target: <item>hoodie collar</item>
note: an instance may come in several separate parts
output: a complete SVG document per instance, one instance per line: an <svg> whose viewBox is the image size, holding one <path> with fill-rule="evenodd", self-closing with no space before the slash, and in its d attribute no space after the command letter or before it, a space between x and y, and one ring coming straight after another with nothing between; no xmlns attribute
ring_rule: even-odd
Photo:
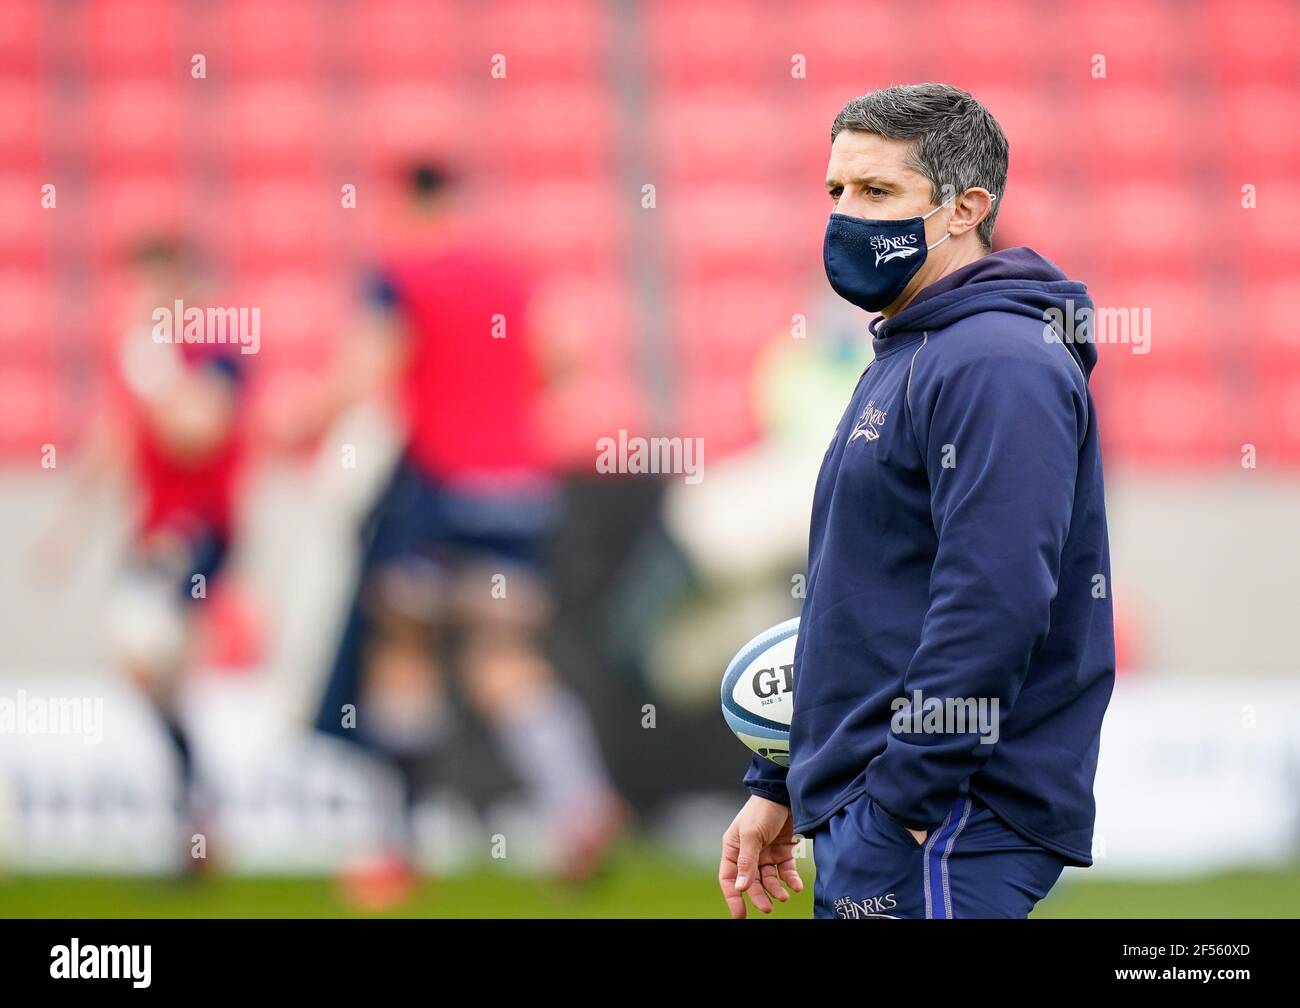
<svg viewBox="0 0 1300 1008"><path fill-rule="evenodd" d="M877 357L911 341L924 331L945 327L967 316L986 311L1009 311L1038 318L1049 308L1072 310L1093 306L1086 287L1081 283L1070 280L1060 268L1033 250L1024 246L992 253L951 273L923 289L905 309L889 320L879 316L870 323L874 352ZM1096 349L1091 343L1070 349L1080 361L1087 374L1095 362Z"/></svg>
<svg viewBox="0 0 1300 1008"><path fill-rule="evenodd" d="M882 315L877 315L868 325L873 338L873 344L878 340L888 340L892 332L901 332L905 330L896 323L901 319L905 319L913 308L927 300L962 286L987 269L980 270L981 265L991 258L1005 254L1000 252L987 255L954 271L919 291L906 308L892 319L887 319ZM881 348L876 345L876 352L878 356Z"/></svg>

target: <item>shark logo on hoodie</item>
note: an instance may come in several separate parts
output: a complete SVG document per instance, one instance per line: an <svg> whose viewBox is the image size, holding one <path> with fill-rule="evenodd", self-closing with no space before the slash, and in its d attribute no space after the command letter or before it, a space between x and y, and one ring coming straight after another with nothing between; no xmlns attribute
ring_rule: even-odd
<svg viewBox="0 0 1300 1008"><path fill-rule="evenodd" d="M859 438L870 441L877 440L880 435L880 428L887 418L887 412L877 409L874 400L867 403L857 421L849 439L849 444Z"/></svg>

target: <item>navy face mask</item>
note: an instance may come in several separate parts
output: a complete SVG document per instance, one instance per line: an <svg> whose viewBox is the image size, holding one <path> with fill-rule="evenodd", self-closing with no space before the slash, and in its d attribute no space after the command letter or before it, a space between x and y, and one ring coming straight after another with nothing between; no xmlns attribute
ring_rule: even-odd
<svg viewBox="0 0 1300 1008"><path fill-rule="evenodd" d="M948 234L932 245L926 246L924 221L948 203L944 202L925 215L897 220L866 220L837 213L830 214L824 241L824 264L828 279L835 292L848 301L868 311L879 311L895 301L925 261L928 251L948 239Z"/></svg>

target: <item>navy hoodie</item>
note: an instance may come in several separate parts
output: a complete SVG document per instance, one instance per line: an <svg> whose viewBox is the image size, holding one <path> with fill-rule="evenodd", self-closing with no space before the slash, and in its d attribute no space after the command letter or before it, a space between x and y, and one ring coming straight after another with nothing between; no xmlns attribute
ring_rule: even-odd
<svg viewBox="0 0 1300 1008"><path fill-rule="evenodd" d="M1109 554L1098 430L1087 379L1097 359L1092 341L1058 338L1047 320L1093 307L1086 288L1030 249L1016 248L988 255L933 284L894 318L873 327L875 358L862 375L820 467L811 519L807 590L796 651L790 769L755 756L744 781L752 792L791 806L797 832L810 834L863 792L909 827L930 830L940 823L958 796L974 793L1017 833L1077 865L1090 865L1099 732L1115 679ZM972 701L998 704L997 738L973 723L934 732L915 719L896 719L897 701Z"/></svg>

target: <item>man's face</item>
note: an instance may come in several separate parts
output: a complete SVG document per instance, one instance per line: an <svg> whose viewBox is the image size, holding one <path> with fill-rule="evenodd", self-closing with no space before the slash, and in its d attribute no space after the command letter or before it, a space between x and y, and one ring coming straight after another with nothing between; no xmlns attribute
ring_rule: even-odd
<svg viewBox="0 0 1300 1008"><path fill-rule="evenodd" d="M188 286L185 268L175 259L152 258L137 263L134 267L133 274L141 297L152 303L163 304L183 295Z"/></svg>
<svg viewBox="0 0 1300 1008"><path fill-rule="evenodd" d="M933 210L931 181L907 163L912 144L861 131L843 130L834 140L826 174L826 189L832 200L832 212L861 219L890 220L922 216ZM881 312L887 316L892 315L921 289L943 273L943 263L929 256L896 301ZM926 245L934 244L944 236L951 213L942 210L925 222Z"/></svg>
<svg viewBox="0 0 1300 1008"><path fill-rule="evenodd" d="M932 209L930 180L907 164L910 142L887 139L875 134L845 129L834 140L826 173L826 188L833 202L833 212L864 219L899 219L920 216Z"/></svg>

